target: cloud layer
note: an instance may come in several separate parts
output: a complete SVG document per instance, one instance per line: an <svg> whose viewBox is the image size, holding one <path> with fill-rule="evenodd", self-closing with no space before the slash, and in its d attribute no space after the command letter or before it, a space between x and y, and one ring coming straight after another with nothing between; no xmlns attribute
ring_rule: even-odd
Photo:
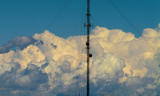
<svg viewBox="0 0 160 96"><path fill-rule="evenodd" d="M32 38L26 37L18 37L14 39L7 44L0 47L0 91L0 96L62 96L80 94L85 93L86 77L86 49L85 44L86 40L86 36L75 36L67 38L68 39L61 38L48 31L44 31L46 32L39 34L35 34ZM160 33L158 29L156 30L149 28L145 29L141 37L137 38L131 33L126 33L121 30L117 29L110 30L106 28L102 27L96 27L91 34L91 52L93 55L90 66L91 70L90 78L91 82L91 94L94 96L153 96L159 96L160 78L160 39ZM12 50L13 47L19 48L21 50Z"/></svg>

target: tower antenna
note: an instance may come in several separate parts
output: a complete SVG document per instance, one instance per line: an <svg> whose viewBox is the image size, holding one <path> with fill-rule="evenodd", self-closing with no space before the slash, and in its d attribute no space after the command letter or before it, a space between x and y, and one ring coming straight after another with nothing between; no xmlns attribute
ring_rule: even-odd
<svg viewBox="0 0 160 96"><path fill-rule="evenodd" d="M87 29L87 40L86 44L87 48L87 96L90 96L90 57L92 57L92 54L90 54L90 30L91 26L90 19L91 14L90 13L90 0L87 0L87 15L86 13L87 19L87 25L86 23Z"/></svg>

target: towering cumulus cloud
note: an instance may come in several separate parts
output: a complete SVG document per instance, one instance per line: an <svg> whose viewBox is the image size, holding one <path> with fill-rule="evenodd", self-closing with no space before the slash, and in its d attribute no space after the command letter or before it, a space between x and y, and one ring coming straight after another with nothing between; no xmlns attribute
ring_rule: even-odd
<svg viewBox="0 0 160 96"><path fill-rule="evenodd" d="M32 38L26 37L19 37L11 41L7 44L0 47L0 96L70 96L85 93L86 79L86 49L85 44L86 40L86 36L75 36L67 38L68 39L61 38L46 30L43 34L35 34ZM149 28L145 29L141 37L136 38L132 33L126 33L121 30L116 29L110 30L106 28L100 27L96 27L91 34L91 52L93 55L90 66L91 94L93 96L160 96L160 42L160 32L159 28L154 30ZM13 50L12 48L13 46L21 48L18 50Z"/></svg>

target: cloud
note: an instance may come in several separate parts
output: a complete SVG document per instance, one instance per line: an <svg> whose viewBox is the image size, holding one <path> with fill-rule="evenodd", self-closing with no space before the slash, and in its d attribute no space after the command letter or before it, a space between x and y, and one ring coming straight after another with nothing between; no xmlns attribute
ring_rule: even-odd
<svg viewBox="0 0 160 96"><path fill-rule="evenodd" d="M3 53L9 52L9 50L17 48L18 49L22 49L29 45L29 44L33 44L35 41L32 37L22 36L21 37L17 37L5 44L0 46L0 51L1 55Z"/></svg>
<svg viewBox="0 0 160 96"><path fill-rule="evenodd" d="M86 77L86 48L85 44L86 40L86 36L71 36L66 39L59 37L48 31L46 31L40 34L35 34L32 38L24 37L18 37L12 40L8 44L1 46L0 63L0 86L1 84L0 90L4 90L0 94L0 95L7 96L25 96L24 94L31 96L58 96L78 94L80 91L85 95ZM97 95L112 96L157 96L159 92L160 81L160 69L159 65L160 55L160 34L158 30L153 29L149 28L145 29L141 37L136 38L134 34L125 32L119 29L115 29L111 30L103 27L96 27L91 34L91 52L93 55L90 66L91 94L97 96ZM20 50L11 50L15 47L22 49Z"/></svg>

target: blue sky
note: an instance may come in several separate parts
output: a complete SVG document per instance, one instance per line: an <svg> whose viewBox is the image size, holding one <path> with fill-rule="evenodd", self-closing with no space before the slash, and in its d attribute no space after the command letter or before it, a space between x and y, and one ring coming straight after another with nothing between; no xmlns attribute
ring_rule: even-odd
<svg viewBox="0 0 160 96"><path fill-rule="evenodd" d="M82 30L83 24L85 21L85 9L86 4L85 0L22 0L0 0L0 33L1 31L0 40L0 45L3 44L8 41L17 36L24 36L22 35L32 36L36 33L40 33L44 31L45 30L49 30L56 34L57 35L65 38L66 37L76 35L84 34L84 27ZM112 28L121 29L125 31L126 32L131 32L139 36L144 28L156 28L158 23L160 22L160 12L159 14L160 5L159 7L160 1L158 0L112 0L114 4L114 5L108 0L92 0L91 10L92 14L92 22L94 26L101 26L106 27L112 29Z"/></svg>

